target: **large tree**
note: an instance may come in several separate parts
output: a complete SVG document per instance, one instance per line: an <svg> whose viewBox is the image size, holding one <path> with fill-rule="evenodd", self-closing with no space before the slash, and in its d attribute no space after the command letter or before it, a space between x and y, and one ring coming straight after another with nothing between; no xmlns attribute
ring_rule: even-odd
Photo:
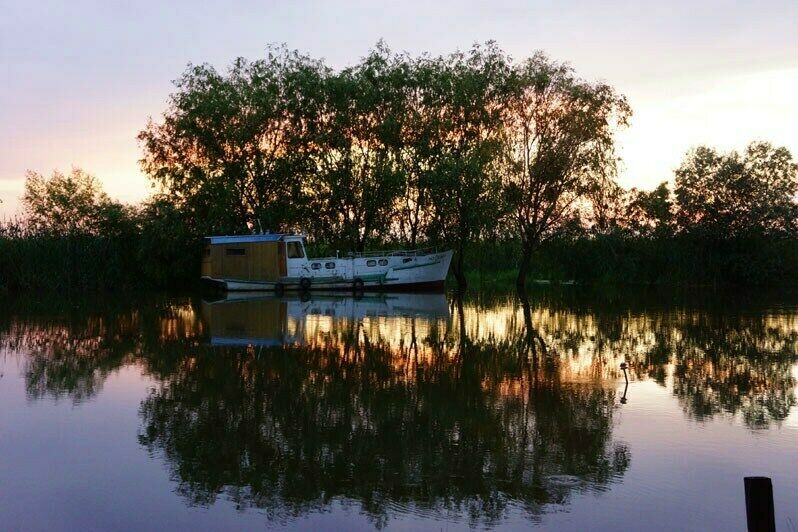
<svg viewBox="0 0 798 532"><path fill-rule="evenodd" d="M429 230L432 241L442 241L454 247L453 272L461 289L466 286L464 258L467 245L477 239L498 220L501 207L500 198L500 184L493 168L498 157L502 127L502 110L505 100L506 82L509 71L508 57L491 42L483 46L476 45L467 52L459 52L446 57L428 60L425 68L429 69L428 82L424 105L426 109L426 133L416 147L422 170L419 180L420 186L426 191L431 216Z"/></svg>
<svg viewBox="0 0 798 532"><path fill-rule="evenodd" d="M766 142L754 142L741 154L735 151L724 154L707 147L699 147L690 152L680 167L676 170L675 193L678 206L677 218L681 230L723 237L756 234L794 234L798 228L798 204L795 199L798 194L798 166L793 160L789 151L783 147L777 148Z"/></svg>
<svg viewBox="0 0 798 532"><path fill-rule="evenodd" d="M113 225L129 214L124 206L111 200L103 190L101 185L95 177L79 168L73 168L68 175L56 170L49 178L32 171L27 173L22 201L27 222L32 230L60 234L98 234L107 232L109 225Z"/></svg>
<svg viewBox="0 0 798 532"><path fill-rule="evenodd" d="M317 134L313 139L313 168L306 185L313 216L308 222L327 242L341 242L361 252L369 240L386 235L392 223L397 201L403 191L405 176L398 171L397 160L402 147L402 126L406 105L405 87L409 76L408 64L403 56L393 54L381 43L355 66L327 76L319 109Z"/></svg>
<svg viewBox="0 0 798 532"><path fill-rule="evenodd" d="M144 149L143 167L176 204L207 223L207 230L246 230L262 223L264 228L287 229L297 217L294 211L301 203L300 177L308 172L309 155L307 138L315 132L317 112L315 94L321 87L328 70L320 63L294 52L272 48L266 59L251 62L238 58L225 76L209 65L191 66L176 83L177 89L161 122L151 121L139 136Z"/></svg>
<svg viewBox="0 0 798 532"><path fill-rule="evenodd" d="M626 100L607 84L587 82L577 77L570 66L552 61L540 52L514 67L510 83L512 92L505 112L503 180L506 204L510 211L509 220L523 247L517 279L518 288L523 289L533 253L540 244L553 237L577 215L579 205L589 192L599 187L611 187L616 168L615 143L614 134L617 128L626 125L631 112Z"/></svg>

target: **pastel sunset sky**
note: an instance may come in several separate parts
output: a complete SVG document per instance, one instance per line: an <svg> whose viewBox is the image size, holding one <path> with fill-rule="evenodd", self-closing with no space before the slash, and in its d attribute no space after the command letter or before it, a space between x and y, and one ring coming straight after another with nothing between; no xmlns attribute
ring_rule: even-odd
<svg viewBox="0 0 798 532"><path fill-rule="evenodd" d="M618 137L623 162L620 183L647 189L670 177L688 148L700 144L739 150L752 140L769 140L798 154L798 8L797 1L617 1L613 0L484 2L422 1L383 2L349 1L220 2L180 1L0 1L0 201L0 217L18 213L25 172L29 169L43 173L78 166L98 176L111 196L130 203L143 199L153 190L137 164L142 154L135 138L150 116L157 118L164 110L173 82L190 63L210 63L222 71L237 57L260 58L269 43L282 43L341 68L356 61L382 38L393 50L437 54L468 48L473 42L493 40L517 59L542 49L557 60L570 62L584 79L607 81L628 98L634 112L631 126Z"/></svg>

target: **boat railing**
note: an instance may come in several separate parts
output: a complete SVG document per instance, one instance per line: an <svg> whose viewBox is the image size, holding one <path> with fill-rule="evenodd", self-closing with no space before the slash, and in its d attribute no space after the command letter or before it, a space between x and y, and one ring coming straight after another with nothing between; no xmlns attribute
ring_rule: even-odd
<svg viewBox="0 0 798 532"><path fill-rule="evenodd" d="M425 248L420 248L412 250L375 251L361 252L349 252L345 257L352 258L365 258L382 257L399 256L406 257L430 255L442 251L437 247L427 247Z"/></svg>

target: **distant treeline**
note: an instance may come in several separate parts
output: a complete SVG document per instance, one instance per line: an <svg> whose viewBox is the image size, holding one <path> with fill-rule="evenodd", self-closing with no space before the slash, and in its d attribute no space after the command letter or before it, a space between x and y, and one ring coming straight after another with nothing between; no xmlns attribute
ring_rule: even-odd
<svg viewBox="0 0 798 532"><path fill-rule="evenodd" d="M538 53L517 62L489 42L446 56L396 54L380 44L351 68L335 71L320 61L280 48L271 49L266 59L250 62L239 58L225 74L208 65L190 66L179 80L162 117L151 121L138 136L144 152L142 163L158 192L141 206L123 206L107 198L92 177L79 170L47 178L30 172L27 179L24 218L4 225L0 231L0 282L9 288L60 287L110 287L141 284L171 286L197 279L201 236L210 234L246 233L259 229L306 232L319 252L397 246L445 245L456 251L452 274L461 287L479 271L482 282L510 278L523 287L530 276L592 282L767 283L793 280L798 269L798 171L788 151L759 141L742 153L721 153L700 146L689 153L671 181L652 191L624 190L616 184L615 132L627 125L632 110L610 85L580 80L570 67Z"/></svg>

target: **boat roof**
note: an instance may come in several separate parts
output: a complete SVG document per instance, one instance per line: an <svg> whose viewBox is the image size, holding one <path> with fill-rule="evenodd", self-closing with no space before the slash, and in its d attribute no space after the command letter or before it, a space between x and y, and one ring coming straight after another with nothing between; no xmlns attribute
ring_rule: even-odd
<svg viewBox="0 0 798 532"><path fill-rule="evenodd" d="M249 243L264 242L274 242L293 237L302 239L303 235L297 234L265 233L266 234L232 235L207 236L206 239L211 245Z"/></svg>

